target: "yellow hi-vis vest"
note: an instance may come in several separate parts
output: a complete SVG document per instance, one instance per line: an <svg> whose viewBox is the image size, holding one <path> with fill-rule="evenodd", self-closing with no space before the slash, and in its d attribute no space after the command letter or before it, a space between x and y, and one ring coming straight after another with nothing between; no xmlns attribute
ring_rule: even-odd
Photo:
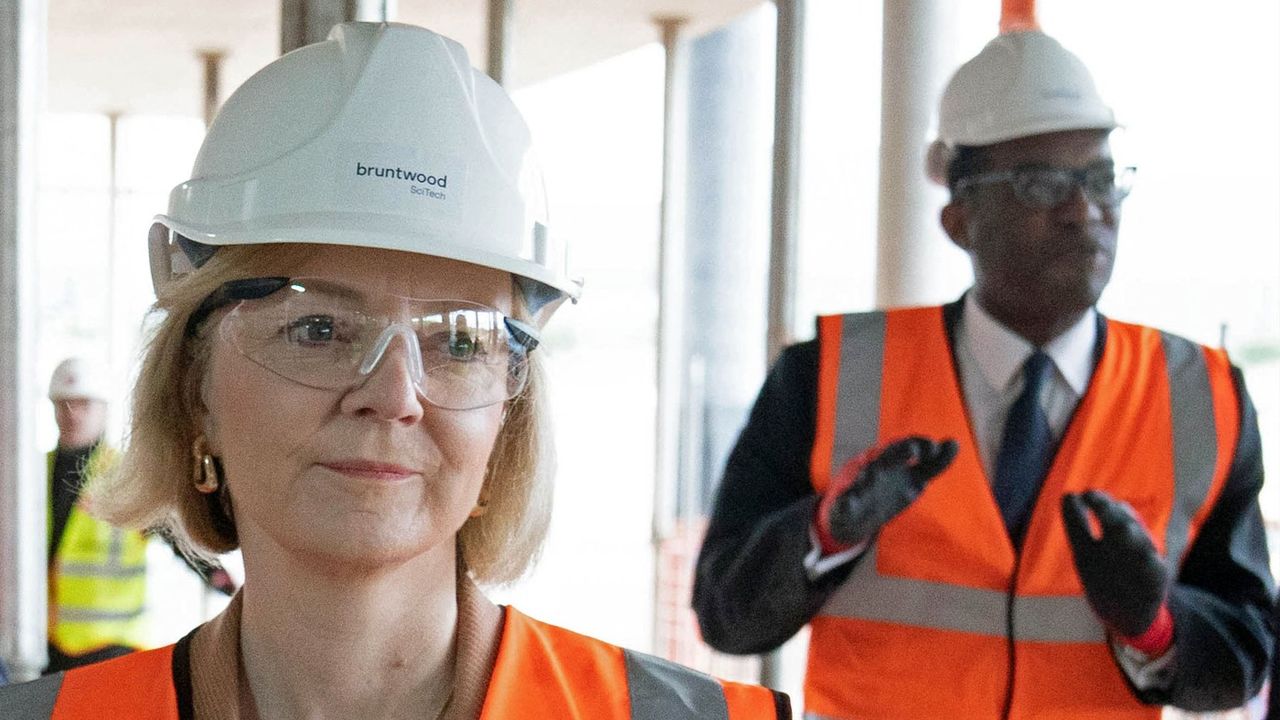
<svg viewBox="0 0 1280 720"><path fill-rule="evenodd" d="M146 539L140 532L120 529L90 515L79 500L70 513L62 536L49 564L48 633L50 643L67 655L81 655L108 646L145 647L147 635L144 619L146 556ZM53 493L55 451L47 455L50 499ZM50 500L46 525L52 533L52 504Z"/></svg>

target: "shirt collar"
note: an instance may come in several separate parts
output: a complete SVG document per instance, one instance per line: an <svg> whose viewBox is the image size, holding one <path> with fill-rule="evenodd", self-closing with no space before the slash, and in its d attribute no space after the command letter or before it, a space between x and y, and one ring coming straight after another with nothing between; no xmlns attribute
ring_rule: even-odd
<svg viewBox="0 0 1280 720"><path fill-rule="evenodd" d="M987 382L995 389L1002 391L1009 387L1027 359L1036 350L1032 344L1004 326L983 309L977 301L973 292L968 292L964 302L964 340ZM1097 312L1091 307L1073 326L1046 344L1043 349L1052 359L1057 370L1077 395L1083 395L1091 378L1094 362L1094 350L1097 334Z"/></svg>

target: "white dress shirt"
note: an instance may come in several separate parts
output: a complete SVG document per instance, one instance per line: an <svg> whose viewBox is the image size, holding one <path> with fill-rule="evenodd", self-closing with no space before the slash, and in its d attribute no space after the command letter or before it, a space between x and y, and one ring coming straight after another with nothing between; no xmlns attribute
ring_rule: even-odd
<svg viewBox="0 0 1280 720"><path fill-rule="evenodd" d="M989 482L995 478L995 461L1002 443L1004 426L1009 412L1024 387L1023 366L1036 349L1033 345L992 318L977 302L972 292L965 296L963 311L955 329L955 354L966 407L984 469ZM1097 315L1091 308L1070 328L1046 344L1042 350L1052 359L1052 371L1041 390L1040 401L1055 441L1059 441L1076 407L1087 388L1093 370Z"/></svg>

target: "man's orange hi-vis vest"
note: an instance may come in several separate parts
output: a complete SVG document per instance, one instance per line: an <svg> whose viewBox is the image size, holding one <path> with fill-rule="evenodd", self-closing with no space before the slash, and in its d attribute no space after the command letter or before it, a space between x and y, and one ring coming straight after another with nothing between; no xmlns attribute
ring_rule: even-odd
<svg viewBox="0 0 1280 720"><path fill-rule="evenodd" d="M479 720L727 720L790 719L786 697L761 687L725 682L652 656L636 653L529 618L511 608L506 609L502 639ZM193 714L189 680L175 662L175 645L45 677L35 682L7 688L3 717L18 720L81 720L109 718L136 720L191 720Z"/></svg>
<svg viewBox="0 0 1280 720"><path fill-rule="evenodd" d="M940 307L821 317L817 427L811 465L813 486L820 493L840 466L872 444L912 434L959 440L960 454L908 509L889 523L813 621L805 689L806 718L844 720L1050 718L1159 718L1160 710L1137 701L1112 655L1105 632L1084 598L1059 512L1061 495L1096 487L1130 504L1147 524L1161 553L1177 568L1224 485L1239 431L1239 406L1225 354L1149 328L1107 321L1103 349L1089 386L1065 432L1033 510L1022 550L1017 552L1008 537L974 442Z"/></svg>

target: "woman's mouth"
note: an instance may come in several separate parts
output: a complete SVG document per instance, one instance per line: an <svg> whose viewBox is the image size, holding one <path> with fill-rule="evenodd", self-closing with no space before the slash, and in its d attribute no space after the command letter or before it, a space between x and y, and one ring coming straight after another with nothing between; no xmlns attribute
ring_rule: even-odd
<svg viewBox="0 0 1280 720"><path fill-rule="evenodd" d="M333 472L356 479L391 482L402 480L418 474L414 469L392 463L356 459L344 459L319 463L323 467Z"/></svg>

